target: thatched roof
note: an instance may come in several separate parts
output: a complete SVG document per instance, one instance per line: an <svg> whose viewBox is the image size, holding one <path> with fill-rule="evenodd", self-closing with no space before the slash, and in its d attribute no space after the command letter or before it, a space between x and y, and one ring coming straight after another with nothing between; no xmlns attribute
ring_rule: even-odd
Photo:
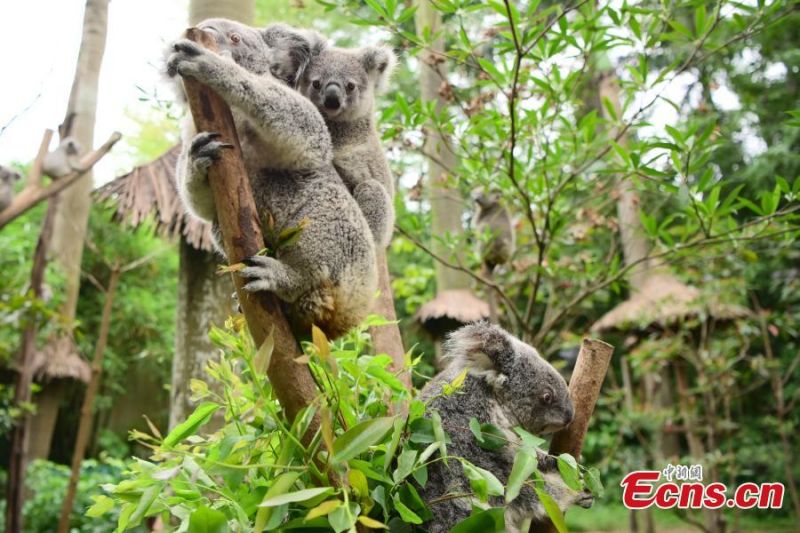
<svg viewBox="0 0 800 533"><path fill-rule="evenodd" d="M41 350L36 352L33 359L33 373L36 380L47 381L55 379L73 379L88 383L91 376L91 369L89 364L81 357L73 340L68 337L61 337L57 339L51 339Z"/></svg>
<svg viewBox="0 0 800 533"><path fill-rule="evenodd" d="M174 171L181 146L175 146L153 161L135 168L130 172L117 178L100 188L97 192L101 200L111 199L116 205L115 218L137 227L152 216L156 224L156 231L162 236L173 238L182 234L190 245L198 249L213 251L210 225L193 217L186 212L177 192Z"/></svg>
<svg viewBox="0 0 800 533"><path fill-rule="evenodd" d="M607 313L591 326L591 330L595 332L610 330L640 329L653 325L665 326L689 318L704 315L720 320L729 320L746 316L750 313L746 308L731 304L725 304L710 298L704 297L699 289L685 284L672 276L665 274L659 274L647 277L641 290L633 293L629 298Z"/></svg>
<svg viewBox="0 0 800 533"><path fill-rule="evenodd" d="M488 303L478 298L468 289L453 289L439 292L435 298L424 304L417 311L414 318L430 333L435 336L440 336L463 325L489 318L489 307Z"/></svg>

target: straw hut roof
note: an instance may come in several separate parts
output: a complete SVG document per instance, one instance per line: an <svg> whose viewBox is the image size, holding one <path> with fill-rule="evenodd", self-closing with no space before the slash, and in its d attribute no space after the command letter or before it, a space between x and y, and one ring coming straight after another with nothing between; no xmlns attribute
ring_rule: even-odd
<svg viewBox="0 0 800 533"><path fill-rule="evenodd" d="M434 298L420 307L414 317L428 332L435 336L440 336L463 325L489 318L489 307L488 303L478 298L468 289L454 289L439 292Z"/></svg>
<svg viewBox="0 0 800 533"><path fill-rule="evenodd" d="M91 369L88 363L81 357L73 340L68 337L61 337L47 343L42 350L35 352L32 365L34 377L40 381L49 381L55 379L73 379L88 383L91 376Z"/></svg>
<svg viewBox="0 0 800 533"><path fill-rule="evenodd" d="M117 178L100 188L97 193L100 200L111 200L116 204L115 220L124 221L136 228L152 216L156 224L156 232L163 237L172 238L182 235L190 245L198 249L212 252L213 248L210 225L191 216L186 211L176 189L174 172L181 146L175 146L150 163L135 167L132 171Z"/></svg>
<svg viewBox="0 0 800 533"><path fill-rule="evenodd" d="M703 315L707 315L719 320L729 320L750 315L746 308L736 305L722 303L704 296L699 289L685 284L670 275L658 274L647 278L641 290L632 293L629 298L607 313L591 326L591 330L595 332L611 330L642 329L652 325L665 326L685 319Z"/></svg>

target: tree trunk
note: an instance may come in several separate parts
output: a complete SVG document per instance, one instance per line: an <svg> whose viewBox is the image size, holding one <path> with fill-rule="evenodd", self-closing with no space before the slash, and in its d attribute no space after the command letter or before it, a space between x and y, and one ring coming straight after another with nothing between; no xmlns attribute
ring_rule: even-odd
<svg viewBox="0 0 800 533"><path fill-rule="evenodd" d="M398 324L394 323L380 326L373 326L369 329L375 353L387 353L392 359L393 372L397 373L399 379L403 382L407 389L411 390L412 385L410 372L405 368L405 351L402 338ZM397 319L391 287L391 278L388 266L386 250L377 250L377 260L379 280L378 284L380 293L374 307L374 312L390 321L396 321Z"/></svg>
<svg viewBox="0 0 800 533"><path fill-rule="evenodd" d="M94 400L99 388L102 375L103 363L110 324L112 307L120 275L120 267L117 265L112 268L109 284L106 290L99 334L92 363L91 377L85 393L81 409L78 432L73 453L71 473L64 502L62 508L58 528L58 533L69 533L70 518L79 479L81 465L91 436L94 413Z"/></svg>
<svg viewBox="0 0 800 533"><path fill-rule="evenodd" d="M85 148L93 146L99 75L106 41L108 10L108 0L86 0L82 38L73 84L61 135L74 137ZM90 196L93 184L93 172L88 172L73 185L61 194L54 227L53 239L48 254L57 264L65 279L65 289L66 295L62 313L67 324L72 323L75 318L80 281L80 267L91 201Z"/></svg>
<svg viewBox="0 0 800 533"><path fill-rule="evenodd" d="M222 140L233 145L209 168L209 181L217 208L219 226L226 255L230 263L234 264L258 253L264 245L259 214L256 210L231 111L226 102L210 89L189 78L183 80L188 103L197 131L217 131ZM267 371L275 395L288 418L292 420L313 401L317 394L317 388L308 366L295 362L302 352L284 316L278 298L270 292L249 293L243 289L244 281L240 276L233 276L241 307L256 346L261 347L268 339L272 339L274 347ZM187 37L214 51L217 43L209 34L195 28L187 31ZM310 439L319 427L319 417L315 415L303 438Z"/></svg>
<svg viewBox="0 0 800 533"><path fill-rule="evenodd" d="M8 471L6 499L6 516L5 531L9 533L21 533L23 526L23 505L31 421L31 415L24 409L21 416L17 421L11 436L11 447ZM30 405L33 376L32 361L36 346L37 325L36 321L31 321L23 332L20 352L17 360L18 374L15 386L14 405ZM34 254L33 260L29 293L39 300L42 296L42 285L46 263L46 251L51 240L58 201L58 196L50 200ZM39 180L42 162L53 132L48 130L45 134L30 176Z"/></svg>
<svg viewBox="0 0 800 533"><path fill-rule="evenodd" d="M449 185L448 181L458 164L457 156L451 148L449 140L431 124L426 134L425 153L435 157L428 159L427 189L431 207L432 221L431 231L433 235L443 237L448 233L459 236L463 231L462 221L463 201L456 188ZM437 113L447 105L438 92L446 76L447 72L445 64L440 61L444 48L444 35L439 35L421 57L420 70L420 94L423 103L435 102ZM432 35L441 32L442 21L440 12L434 8L430 0L420 0L416 15L417 34L422 35L425 28L429 28ZM437 291L452 289L469 288L469 277L466 273L449 268L437 261L435 265ZM444 257L449 257L449 252L441 242L435 241L431 245L435 253Z"/></svg>
<svg viewBox="0 0 800 533"><path fill-rule="evenodd" d="M444 237L448 234L456 236L462 234L463 201L456 187L447 184L458 164L458 160L450 145L449 140L432 124L428 124L424 149L429 156L426 183L432 218L431 233L437 237ZM447 75L446 64L441 61L441 55L444 51L444 35L440 33L442 29L441 13L434 7L430 0L419 0L415 19L417 34L422 37L425 29L429 29L431 35L436 36L430 46L420 55L420 95L423 103L435 102L437 112L441 111L447 104L440 94L439 90ZM456 289L469 289L470 279L466 273L449 268L439 261L434 261L437 294L442 291ZM431 243L432 250L440 257L449 258L451 253L442 242L435 240ZM441 356L441 342L436 338L435 343L437 361Z"/></svg>
<svg viewBox="0 0 800 533"><path fill-rule="evenodd" d="M221 261L218 254L193 248L182 236L180 242L180 267L178 285L178 300L175 353L173 357L169 427L172 428L192 412L190 384L192 379L208 380L204 369L206 364L217 353L208 336L211 325L221 326L233 311L232 304L233 285L228 276L218 276L216 270ZM245 24L252 24L255 10L255 0L190 0L188 17L190 26L208 18L221 17L236 20ZM221 419L212 419L211 428L219 425Z"/></svg>
<svg viewBox="0 0 800 533"><path fill-rule="evenodd" d="M222 326L232 312L232 299L233 287L229 276L220 276L215 273L221 261L216 254L193 248L183 237L180 242L180 260L175 354L173 358L169 428L173 427L184 420L192 411L190 384L192 379L208 380L204 369L208 361L215 357L219 351L211 342L208 335L212 325ZM210 422L217 425L222 421L214 419Z"/></svg>

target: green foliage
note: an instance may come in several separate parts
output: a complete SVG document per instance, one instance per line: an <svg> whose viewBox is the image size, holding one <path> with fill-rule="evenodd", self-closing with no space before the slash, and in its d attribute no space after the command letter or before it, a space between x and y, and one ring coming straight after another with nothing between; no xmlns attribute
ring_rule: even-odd
<svg viewBox="0 0 800 533"><path fill-rule="evenodd" d="M69 467L42 460L36 460L29 465L25 484L30 492L30 497L26 499L23 510L26 532L35 533L49 533L56 531L70 475ZM82 464L74 505L70 520L70 529L87 533L98 533L112 531L119 513L109 507L102 519L86 515L88 508L103 501L101 485L118 482L125 468L125 464L120 460L104 458L99 460L85 460ZM1 500L0 505L3 514L5 511L5 500ZM135 531L146 531L143 527Z"/></svg>
<svg viewBox="0 0 800 533"><path fill-rule="evenodd" d="M192 387L199 404L192 414L165 436L134 431L131 436L153 450L149 460L138 459L131 463L126 479L105 487L106 493L88 513L102 517L113 508L119 511L119 530L138 526L146 517L161 516L165 523L182 524L190 531L267 530L312 527L336 531L351 530L356 523L377 528L400 521L419 525L433 516L418 495L417 487L426 483L428 465L435 461L458 461L470 481L477 504L486 505L490 496L502 496L506 490L495 475L447 452L448 440L437 413L427 414L423 403L412 399L407 417L391 413L409 397L394 375L386 370L390 361L384 356L364 355L366 325L331 345L317 329L313 343L306 344L301 364L308 364L323 392L315 403L290 423L279 409L268 380L259 369L258 354L240 319L230 319L226 329L213 329L211 337L225 353L220 361L209 363L208 375L222 384L220 389L195 380ZM225 425L215 433L203 434L203 426L217 410L224 414ZM502 513L479 510L468 520L482 523L490 518L502 527ZM514 478L514 484L534 483L535 461L532 468ZM314 436L305 433L313 417L319 417L321 427ZM572 460L568 475L579 477L577 464ZM528 434L524 442L538 446L542 441ZM535 456L536 450L523 443L519 449Z"/></svg>

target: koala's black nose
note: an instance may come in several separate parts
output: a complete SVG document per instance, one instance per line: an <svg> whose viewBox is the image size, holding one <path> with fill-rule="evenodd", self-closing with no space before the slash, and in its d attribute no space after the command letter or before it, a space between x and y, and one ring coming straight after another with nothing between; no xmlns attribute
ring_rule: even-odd
<svg viewBox="0 0 800 533"><path fill-rule="evenodd" d="M574 407L570 404L568 404L565 413L565 425L569 424L573 421L575 413L574 412Z"/></svg>
<svg viewBox="0 0 800 533"><path fill-rule="evenodd" d="M338 110L341 106L341 88L335 83L330 83L325 87L324 96L324 105L326 109L331 110Z"/></svg>

